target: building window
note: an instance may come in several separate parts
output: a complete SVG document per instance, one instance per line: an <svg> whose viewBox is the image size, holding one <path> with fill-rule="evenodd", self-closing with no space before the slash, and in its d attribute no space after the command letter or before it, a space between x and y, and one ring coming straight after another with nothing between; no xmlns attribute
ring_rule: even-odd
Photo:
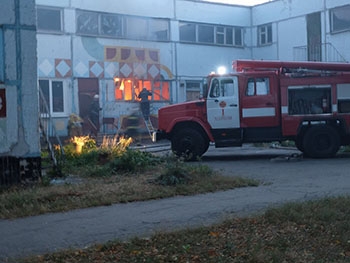
<svg viewBox="0 0 350 263"><path fill-rule="evenodd" d="M4 82L4 67L5 63L4 58L4 48L3 33L3 29L4 28L0 27L0 82Z"/></svg>
<svg viewBox="0 0 350 263"><path fill-rule="evenodd" d="M214 26L206 25L198 25L198 42L205 43L214 43Z"/></svg>
<svg viewBox="0 0 350 263"><path fill-rule="evenodd" d="M347 30L350 30L350 15L349 17L350 11L350 5L346 6L344 6L340 8L338 8L331 10L330 11L331 32L339 32Z"/></svg>
<svg viewBox="0 0 350 263"><path fill-rule="evenodd" d="M216 27L216 43L219 44L223 44L221 45L225 44L225 28L223 27Z"/></svg>
<svg viewBox="0 0 350 263"><path fill-rule="evenodd" d="M62 10L60 9L38 7L37 10L37 27L38 31L50 31L61 32L63 31L62 26Z"/></svg>
<svg viewBox="0 0 350 263"><path fill-rule="evenodd" d="M187 23L180 23L180 40L186 42L196 42L196 26L195 24Z"/></svg>
<svg viewBox="0 0 350 263"><path fill-rule="evenodd" d="M201 87L201 81L186 81L186 100L189 101L197 100L202 96Z"/></svg>
<svg viewBox="0 0 350 263"><path fill-rule="evenodd" d="M121 37L123 33L122 28L122 17L119 15L101 14L101 18L100 16L101 22L101 26L100 31L101 35L111 36L116 37Z"/></svg>
<svg viewBox="0 0 350 263"><path fill-rule="evenodd" d="M179 27L180 35L180 41L184 42L201 43L218 45L239 46L243 46L242 28L238 28L226 26L212 25L204 24L200 24L181 22Z"/></svg>
<svg viewBox="0 0 350 263"><path fill-rule="evenodd" d="M62 81L46 80L39 80L39 86L42 92L45 102L41 101L40 109L41 113L48 113L48 112L53 115L57 114L61 114L65 112L65 108L64 103L65 103L64 94L63 83ZM47 105L47 109L45 105L45 103Z"/></svg>
<svg viewBox="0 0 350 263"><path fill-rule="evenodd" d="M99 31L98 15L99 14L94 12L78 11L77 14L77 33L91 35L98 35Z"/></svg>
<svg viewBox="0 0 350 263"><path fill-rule="evenodd" d="M169 40L169 21L165 19L156 19L133 16L128 16L119 14L101 13L79 10L77 13L77 33L83 35L106 36L111 37L144 40L167 41Z"/></svg>
<svg viewBox="0 0 350 263"><path fill-rule="evenodd" d="M169 40L169 22L165 20L159 19L150 19L149 24L149 37L147 37L151 40L165 41Z"/></svg>
<svg viewBox="0 0 350 263"><path fill-rule="evenodd" d="M126 38L135 39L147 39L148 32L148 22L146 19L138 17L127 17L125 21L126 21Z"/></svg>
<svg viewBox="0 0 350 263"><path fill-rule="evenodd" d="M153 81L149 80L143 80L131 79L121 78L116 81L115 86L114 94L115 100L128 101L139 101L138 96L142 89L145 88L153 94L149 101L170 101L170 84L168 81L158 80Z"/></svg>
<svg viewBox="0 0 350 263"><path fill-rule="evenodd" d="M234 31L235 31L234 40L235 46L243 46L243 32L242 28L235 28Z"/></svg>
<svg viewBox="0 0 350 263"><path fill-rule="evenodd" d="M258 27L258 43L260 46L265 45L272 44L272 26L270 23L269 25L265 25Z"/></svg>

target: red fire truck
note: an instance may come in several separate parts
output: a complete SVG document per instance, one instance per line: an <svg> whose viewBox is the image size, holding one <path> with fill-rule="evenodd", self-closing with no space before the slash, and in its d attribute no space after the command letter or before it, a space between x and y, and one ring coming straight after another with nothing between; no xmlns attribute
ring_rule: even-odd
<svg viewBox="0 0 350 263"><path fill-rule="evenodd" d="M161 108L158 113L159 120L158 129L154 134L154 140L165 138L171 141L172 150L176 155L181 156L189 160L193 160L203 155L208 149L210 142L215 143L215 147L223 147L240 146L244 143L269 142L288 140L293 140L297 148L306 156L314 158L323 158L335 156L341 145L350 145L350 64L344 63L300 62L238 60L233 62L234 73L222 75L218 74L210 74L207 79L207 87L204 98L200 100L172 105Z"/></svg>

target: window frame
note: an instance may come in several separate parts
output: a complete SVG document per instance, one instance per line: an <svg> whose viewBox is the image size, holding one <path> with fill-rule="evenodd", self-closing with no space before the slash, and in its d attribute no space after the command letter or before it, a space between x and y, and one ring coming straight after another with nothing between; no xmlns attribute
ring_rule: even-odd
<svg viewBox="0 0 350 263"><path fill-rule="evenodd" d="M247 79L247 83L245 89L245 96L248 97L267 96L271 94L271 87L270 89L271 83L269 82L271 82L269 77L250 77ZM265 83L265 92L262 93L261 85L258 85L258 83Z"/></svg>
<svg viewBox="0 0 350 263"><path fill-rule="evenodd" d="M203 81L199 80L185 80L186 90L185 89L186 97L186 101L192 101L193 99L188 97L189 94L193 95L194 94L198 93L198 98L194 99L197 100L203 97Z"/></svg>
<svg viewBox="0 0 350 263"><path fill-rule="evenodd" d="M183 21L179 21L179 41L182 43L191 43L200 44L221 46L236 47L244 47L243 40L243 28L239 27L223 25L215 24L198 23ZM213 29L212 38L213 36L213 41L202 41L200 38L200 27L212 27ZM190 30L186 32L180 29L185 26L191 26ZM238 32L240 35L240 43L238 43L236 37ZM188 38L188 32L194 34ZM228 33L231 29L231 34Z"/></svg>
<svg viewBox="0 0 350 263"><path fill-rule="evenodd" d="M272 23L258 26L257 30L258 32L258 46L264 46L271 45L273 42L273 36Z"/></svg>
<svg viewBox="0 0 350 263"><path fill-rule="evenodd" d="M76 35L91 36L104 37L121 39L142 40L146 41L169 42L170 40L170 20L162 18L156 18L137 16L127 15L115 13L97 12L85 10L77 9L76 12ZM119 24L119 28L115 34L109 34L104 31L103 26L103 17L117 18ZM79 17L82 15L90 15L96 17L91 17L97 21L92 24L97 25L95 29L89 32L80 29ZM130 30L133 19L137 25L137 21L144 23L144 30L138 29L144 34L140 36L131 30ZM159 22L161 27L165 25L167 29L163 30L163 36L166 31L166 37L155 37L157 32L151 29L156 28L156 23Z"/></svg>
<svg viewBox="0 0 350 263"><path fill-rule="evenodd" d="M137 97L142 88L148 86L147 90L149 90L152 94L149 100L151 102L169 102L171 99L171 80L164 80L163 78L150 80L151 79L140 80L142 79L123 78L118 80L117 84L114 85L113 88L114 97L112 101L122 102L138 102L139 100ZM163 94L164 96L165 89L167 89L168 97L167 99L164 99ZM167 82L167 87L162 84ZM156 99L159 95L160 99ZM130 96L130 99L126 98ZM138 88L134 87L138 86ZM147 84L143 83L146 82ZM159 88L158 84L159 82Z"/></svg>
<svg viewBox="0 0 350 263"><path fill-rule="evenodd" d="M63 8L54 7L38 6L37 7L37 21L36 26L37 24L37 30L40 34L41 32L56 33L64 33L64 25L63 20L64 22L64 17ZM46 29L40 28L39 21L39 10L44 10L57 11L59 12L60 22L59 20L60 25L60 29L59 30L53 29Z"/></svg>
<svg viewBox="0 0 350 263"><path fill-rule="evenodd" d="M123 36L124 34L124 25L123 16L118 14L106 13L100 13L98 17L99 23L99 30L98 28L99 35L109 37L114 37L119 38ZM116 34L109 34L104 31L103 26L104 26L103 19L104 17L117 18L118 21L116 22L120 23L120 25L117 29L115 33Z"/></svg>
<svg viewBox="0 0 350 263"><path fill-rule="evenodd" d="M100 28L100 24L99 13L91 11L81 10L77 10L76 13L76 34L81 35L94 36L98 36L99 34ZM86 32L84 31L80 28L79 19L81 15L89 15L89 14L97 17L97 21L95 24L97 25L97 29L93 29L95 30L90 32ZM94 32L96 30L96 33Z"/></svg>
<svg viewBox="0 0 350 263"><path fill-rule="evenodd" d="M330 28L330 32L334 34L336 33L340 33L348 31L350 31L350 18L348 23L349 23L347 27L338 29L334 29L334 15L336 14L333 14L337 11L345 12L344 8L350 12L350 5L344 5L346 6L338 7L334 8L329 10Z"/></svg>
<svg viewBox="0 0 350 263"><path fill-rule="evenodd" d="M41 90L40 81L48 81L48 91L49 101L45 101L47 102L49 108L50 114L53 117L65 117L68 115L67 102L68 104L67 98L67 94L66 81L61 79L54 79L40 78L38 81L38 85ZM53 82L60 82L62 83L62 87L63 111L54 111L53 107L54 102L52 101L54 100L53 95ZM45 116L49 113L44 112L40 112L41 116ZM42 91L45 98L45 94L43 90ZM41 105L40 108L41 110Z"/></svg>

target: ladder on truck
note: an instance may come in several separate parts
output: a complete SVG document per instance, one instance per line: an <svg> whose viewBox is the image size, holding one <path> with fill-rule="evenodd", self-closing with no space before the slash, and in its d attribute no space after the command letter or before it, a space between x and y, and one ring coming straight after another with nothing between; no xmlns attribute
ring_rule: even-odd
<svg viewBox="0 0 350 263"><path fill-rule="evenodd" d="M152 138L154 130L154 128L150 118L143 118L144 120L145 125L148 132L152 140Z"/></svg>

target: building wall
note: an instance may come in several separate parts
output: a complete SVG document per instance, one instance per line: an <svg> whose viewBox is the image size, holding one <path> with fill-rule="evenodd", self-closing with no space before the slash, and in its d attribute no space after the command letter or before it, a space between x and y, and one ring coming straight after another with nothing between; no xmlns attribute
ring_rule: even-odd
<svg viewBox="0 0 350 263"><path fill-rule="evenodd" d="M349 5L349 1L345 0L314 0L310 1L296 0L280 0L256 6L252 8L252 29L255 34L252 43L253 59L299 60L304 58L300 56L295 56L295 47L305 47L308 45L307 36L307 15L319 12L321 17L321 42L324 44L329 43L323 46L323 61L340 60L339 54L346 61L350 61L350 53L346 47L346 43L350 42L350 30L335 33L331 31L330 11L334 8ZM268 24L271 23L273 28L273 44L264 47L258 46L257 32L260 25Z"/></svg>
<svg viewBox="0 0 350 263"><path fill-rule="evenodd" d="M100 123L103 117L117 117L132 114L138 110L138 101L116 101L112 99L115 87L113 77L127 74L134 75L138 78L145 78L151 68L156 71L155 75L160 76L170 84L170 99L163 101L152 101L151 114L156 115L159 108L167 104L189 100L190 88L193 83L199 88L204 77L221 66L225 66L230 70L233 59L307 60L308 44L307 21L308 15L316 12L320 12L320 26L323 57L328 52L336 50L345 60L350 61L350 55L346 45L350 40L350 31L335 33L331 31L330 12L333 8L348 4L348 0L284 0L274 1L253 7L238 6L204 2L193 0L129 0L120 5L113 0L100 0L97 5L96 0L36 0L37 7L50 7L62 9L62 23L63 27L61 32L38 32L38 79L61 80L64 86L65 106L63 112L54 115L59 134L66 136L68 117L71 112L79 114L79 101L78 80L82 78L97 78L99 83ZM78 13L82 10L103 14L120 14L126 16L165 20L169 22L169 39L160 41L144 40L96 35L88 36L77 32ZM198 29L202 25L207 26L240 28L242 32L242 45L219 45L212 43L187 42L180 39L180 26L187 23L196 25ZM158 61L151 61L144 58L137 60L134 52L141 51L146 53L156 51ZM262 44L259 29L263 26L271 26L271 39ZM122 60L117 53L126 48L134 55Z"/></svg>
<svg viewBox="0 0 350 263"><path fill-rule="evenodd" d="M2 36L0 46L1 51L0 54L1 71L0 88L1 99L0 134L0 185L22 180L26 178L40 177L40 149L38 121L38 103L36 43L36 24L35 1L4 0L5 2L0 10L0 27Z"/></svg>

